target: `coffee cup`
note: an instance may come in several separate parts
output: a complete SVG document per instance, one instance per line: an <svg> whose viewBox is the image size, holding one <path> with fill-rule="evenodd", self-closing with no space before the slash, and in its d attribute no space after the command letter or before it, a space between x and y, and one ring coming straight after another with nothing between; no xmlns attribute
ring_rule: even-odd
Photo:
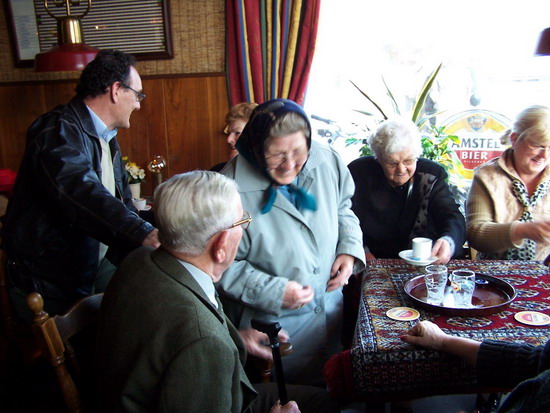
<svg viewBox="0 0 550 413"><path fill-rule="evenodd" d="M144 198L135 198L132 200L135 208L139 211L144 210L146 207L146 199Z"/></svg>
<svg viewBox="0 0 550 413"><path fill-rule="evenodd" d="M421 237L417 237L412 239L412 255L413 259L423 260L427 259L431 257L432 244L432 240L428 238Z"/></svg>

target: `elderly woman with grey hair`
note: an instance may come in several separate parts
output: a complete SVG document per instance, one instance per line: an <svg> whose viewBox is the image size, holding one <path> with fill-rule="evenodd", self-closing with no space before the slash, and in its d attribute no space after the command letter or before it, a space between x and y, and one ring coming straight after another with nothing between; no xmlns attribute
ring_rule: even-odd
<svg viewBox="0 0 550 413"><path fill-rule="evenodd" d="M369 145L375 155L360 158L353 161L348 166L356 185L352 208L359 219L363 233L363 241L367 260L378 258L397 258L400 252L411 248L411 240L416 237L427 237L433 240L432 256L436 258L436 263L446 263L454 256L460 256L465 238L465 220L451 193L446 181L447 173L441 165L427 159L419 158L422 152L421 137L417 127L412 121L399 118L395 118L382 123L369 138Z"/></svg>

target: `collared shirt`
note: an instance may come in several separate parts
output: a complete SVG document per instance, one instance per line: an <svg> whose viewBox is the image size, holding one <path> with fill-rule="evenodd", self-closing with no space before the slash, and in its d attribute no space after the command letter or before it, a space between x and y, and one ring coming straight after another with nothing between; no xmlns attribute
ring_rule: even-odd
<svg viewBox="0 0 550 413"><path fill-rule="evenodd" d="M117 134L117 129L109 130L106 125L95 113L92 109L86 106L91 116L97 135L102 139L107 142L114 138Z"/></svg>
<svg viewBox="0 0 550 413"><path fill-rule="evenodd" d="M211 277L207 274L192 264L178 259L178 260L189 272L197 282L203 290L215 308L218 308L218 303L216 299L216 291Z"/></svg>
<svg viewBox="0 0 550 413"><path fill-rule="evenodd" d="M111 150L110 149L109 141L115 137L117 133L117 129L109 130L103 121L94 113L92 109L86 106L91 116L97 134L100 139L99 140L102 152L101 161L101 167L102 171L101 178L102 183L112 196L115 196L116 189L114 173ZM100 242L99 253L99 260L102 260L106 254L108 246Z"/></svg>

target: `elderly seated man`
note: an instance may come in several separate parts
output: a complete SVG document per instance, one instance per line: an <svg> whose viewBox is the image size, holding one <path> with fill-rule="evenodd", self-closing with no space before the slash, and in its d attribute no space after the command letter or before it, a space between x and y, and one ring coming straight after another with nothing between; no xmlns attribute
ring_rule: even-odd
<svg viewBox="0 0 550 413"><path fill-rule="evenodd" d="M194 171L173 177L155 190L155 212L161 246L158 250L146 247L133 251L122 263L105 293L100 314L97 349L98 385L101 412L235 412L339 412L324 389L288 385L288 396L294 400L282 406L277 401L277 386L273 383L252 386L243 368L247 350L256 356L267 359L271 357L270 347L262 344L268 336L255 330L237 331L225 315L214 286L234 258L243 232L252 219L243 210L236 182L216 172Z"/></svg>

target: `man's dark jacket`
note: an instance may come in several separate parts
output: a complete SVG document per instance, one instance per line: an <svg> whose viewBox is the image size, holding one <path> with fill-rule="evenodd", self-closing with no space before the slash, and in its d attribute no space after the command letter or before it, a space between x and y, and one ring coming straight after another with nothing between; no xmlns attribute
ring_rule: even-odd
<svg viewBox="0 0 550 413"><path fill-rule="evenodd" d="M82 99L75 97L68 104L60 106L38 118L30 127L27 133L26 149L17 176L13 197L9 202L3 237L9 262L9 272L13 284L28 291L34 290L51 297L74 299L90 294L98 267L99 241L110 246L108 257L116 262L115 253L122 256L139 245L153 228L149 223L138 217L132 204L125 171L116 137L110 141L116 188L115 196L111 195L101 182L101 146L90 114Z"/></svg>

